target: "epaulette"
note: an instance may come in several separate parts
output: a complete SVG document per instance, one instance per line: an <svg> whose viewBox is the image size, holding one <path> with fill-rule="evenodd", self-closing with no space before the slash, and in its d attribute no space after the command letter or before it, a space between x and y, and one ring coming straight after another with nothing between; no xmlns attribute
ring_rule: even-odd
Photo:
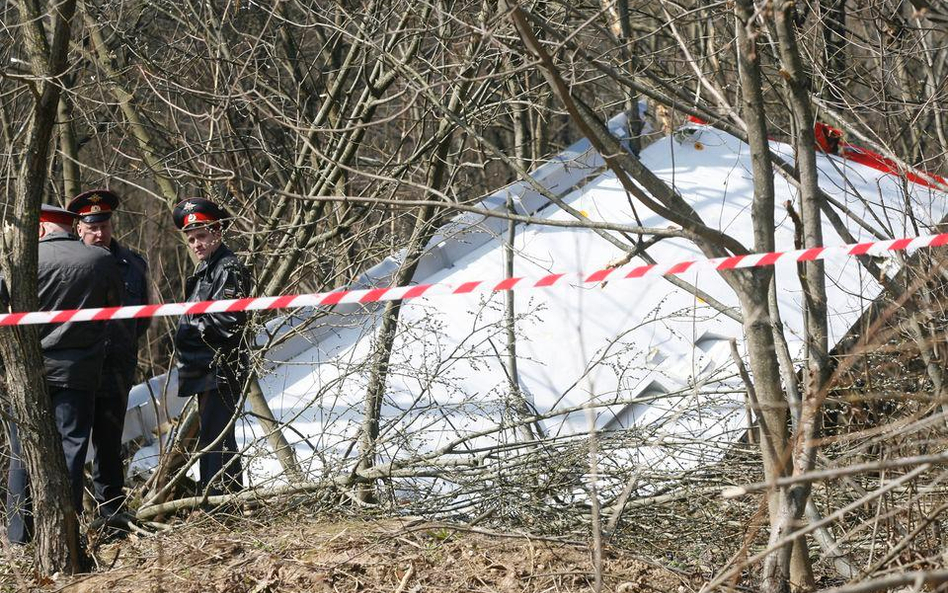
<svg viewBox="0 0 948 593"><path fill-rule="evenodd" d="M230 256L221 260L220 264L221 270L240 278L247 279L251 278L248 270L240 261L236 256Z"/></svg>
<svg viewBox="0 0 948 593"><path fill-rule="evenodd" d="M243 271L244 267L239 260L235 255L229 255L221 259L220 264L221 266L229 271Z"/></svg>

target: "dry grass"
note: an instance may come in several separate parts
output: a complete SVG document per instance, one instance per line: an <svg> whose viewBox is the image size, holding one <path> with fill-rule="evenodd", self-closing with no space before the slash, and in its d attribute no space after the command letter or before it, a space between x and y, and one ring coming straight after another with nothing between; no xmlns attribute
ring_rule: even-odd
<svg viewBox="0 0 948 593"><path fill-rule="evenodd" d="M470 529L448 524L403 520L364 521L349 519L333 520L305 515L259 521L252 517L205 516L181 522L170 533L148 538L133 538L101 547L96 554L101 568L94 573L42 584L29 575L28 561L9 562L0 573L0 590L16 590L25 587L74 593L99 591L196 593L212 591L220 593L397 591L401 593L427 591L501 591L506 592L591 591L592 569L589 547L582 543ZM604 565L605 590L631 593L693 591L697 582L687 574L653 564L628 551L608 550Z"/></svg>

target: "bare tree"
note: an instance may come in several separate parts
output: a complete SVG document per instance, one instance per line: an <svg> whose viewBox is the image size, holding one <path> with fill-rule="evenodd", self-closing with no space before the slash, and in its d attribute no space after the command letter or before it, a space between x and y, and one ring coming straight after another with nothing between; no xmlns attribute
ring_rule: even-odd
<svg viewBox="0 0 948 593"><path fill-rule="evenodd" d="M50 146L55 126L70 39L71 24L76 6L74 0L46 5L22 1L18 6L17 30L25 41L28 69L15 81L30 93L23 122L26 132L5 142L8 171L15 172L15 177L7 182L7 196L14 199L5 203L2 213L4 228L12 231L4 234L0 267L10 293L10 302L3 304L13 311L37 311L37 248L40 205L47 190ZM0 340L0 351L8 390L5 403L11 410L11 421L17 425L25 463L30 477L36 541L35 555L38 568L44 574L79 571L83 564L84 552L80 547L77 515L72 505L64 458L46 387L38 333L34 327L10 327L2 330L7 339Z"/></svg>

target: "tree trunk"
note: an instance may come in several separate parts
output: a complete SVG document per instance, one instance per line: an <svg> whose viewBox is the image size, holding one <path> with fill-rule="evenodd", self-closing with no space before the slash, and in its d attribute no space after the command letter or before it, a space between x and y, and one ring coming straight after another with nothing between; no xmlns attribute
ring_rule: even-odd
<svg viewBox="0 0 948 593"><path fill-rule="evenodd" d="M800 196L805 248L811 248L823 245L819 184L815 156L814 119L811 105L810 84L797 46L794 26L795 12L792 4L786 3L775 13L775 26L783 70L795 127L795 157L800 180ZM807 363L801 414L794 441L793 456L793 474L799 474L811 470L815 461L816 448L813 444L820 431L820 410L825 386L829 376L828 337L825 281L822 262L806 262L801 280L804 289ZM769 592L786 591L793 572L806 579L802 581L795 579L789 585L795 588L813 588L812 571L806 565L791 567L791 546L787 545L776 551L766 559L762 576L762 590ZM780 515L778 527L771 531L770 543L783 539L797 527L803 516L810 492L810 482L783 489L780 493Z"/></svg>
<svg viewBox="0 0 948 593"><path fill-rule="evenodd" d="M78 572L83 566L83 553L79 545L76 510L72 508L71 488L68 480L62 447L46 386L38 332L34 327L5 327L0 334L0 356L3 360L12 420L17 424L23 457L31 482L32 503L35 527L35 558L39 572L46 575ZM61 89L57 81L64 71L70 36L70 23L75 10L75 0L67 0L57 4L52 3L42 11L36 3L24 2L19 3L20 21L31 60L37 92L32 111L31 126L15 188L11 217L3 222L13 228L0 268L9 287L11 311L36 311L38 306L37 285L37 248L40 205L47 186L49 155ZM47 13L52 16L53 30L51 39L47 38L44 25Z"/></svg>
<svg viewBox="0 0 948 593"><path fill-rule="evenodd" d="M23 459L29 475L34 521L35 558L39 571L45 575L80 572L83 567L83 554L78 541L79 531L76 513L72 506L71 486L69 482L59 433L56 427L43 373L43 361L36 327L11 327L0 330L0 357L4 362L11 416L17 426ZM14 271L10 276L14 283L26 277ZM35 287L35 272L32 281Z"/></svg>
<svg viewBox="0 0 948 593"><path fill-rule="evenodd" d="M302 482L304 478L295 453L295 449L289 443L283 433L280 423L276 420L261 388L256 373L252 373L247 385L247 400L255 417L260 423L266 433L267 442L276 456L290 483Z"/></svg>
<svg viewBox="0 0 948 593"><path fill-rule="evenodd" d="M60 157L63 180L64 199L68 200L80 192L81 182L81 175L78 162L78 153L72 119L72 105L67 97L60 96L58 108L60 143Z"/></svg>
<svg viewBox="0 0 948 593"><path fill-rule="evenodd" d="M756 252L769 252L775 250L774 231L774 174L770 151L760 68L760 54L755 40L759 31L753 19L754 6L751 0L740 0L735 7L742 100L742 115L745 122L754 178L754 199L752 209ZM748 301L743 307L745 314L745 334L748 338L748 351L752 358L766 357L767 363L760 378L756 369L754 374L755 385L759 392L759 401L770 406L777 406L788 401L780 385L779 374L772 373L779 368L779 360L771 356L777 346L772 327L769 341L756 335L758 328L754 327L758 315L750 312L767 310L768 324L772 325L769 294L773 271L768 269L753 272L761 290L752 290L747 296ZM792 466L788 447L787 412L783 409L766 414L768 428L760 431L766 479L773 480L787 474ZM793 544L791 562L793 569L789 579L793 582L812 583L812 574L805 539L801 538ZM779 532L780 512L780 497L772 496L768 499L771 533ZM788 381L795 381L795 377L787 377Z"/></svg>
<svg viewBox="0 0 948 593"><path fill-rule="evenodd" d="M505 405L505 417L518 427L515 431L520 442L532 440L533 434L530 426L518 421L532 415L521 388L518 367L516 328L516 297L514 289L505 292L504 322L506 338L506 372L508 383L508 390ZM531 160L527 155L528 139L529 135L527 110L519 103L516 83L513 78L508 81L508 90L511 101L511 116L514 134L514 153L517 164L525 170L531 167ZM507 225L507 240L504 246L505 266L505 277L510 278L514 276L515 264L516 221L510 219ZM507 191L506 208L512 214L516 214L512 194ZM530 81L527 75L525 84Z"/></svg>

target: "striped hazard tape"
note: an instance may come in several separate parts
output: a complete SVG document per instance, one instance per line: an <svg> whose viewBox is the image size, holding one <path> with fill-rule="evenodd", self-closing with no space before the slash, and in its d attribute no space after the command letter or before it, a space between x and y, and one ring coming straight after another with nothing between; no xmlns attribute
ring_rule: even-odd
<svg viewBox="0 0 948 593"><path fill-rule="evenodd" d="M590 273L574 272L552 273L541 276L504 278L499 280L470 280L462 282L425 284L353 290L341 290L311 294L273 296L199 302L0 314L0 326L26 325L139 318L222 312L272 310L308 307L329 307L341 304L362 304L418 298L504 291L540 289L560 285L584 285L657 276L677 275L696 269L721 271L769 266L788 261L801 262L820 260L840 256L882 255L948 244L948 233L891 240L798 250L644 265L629 265L597 270Z"/></svg>

